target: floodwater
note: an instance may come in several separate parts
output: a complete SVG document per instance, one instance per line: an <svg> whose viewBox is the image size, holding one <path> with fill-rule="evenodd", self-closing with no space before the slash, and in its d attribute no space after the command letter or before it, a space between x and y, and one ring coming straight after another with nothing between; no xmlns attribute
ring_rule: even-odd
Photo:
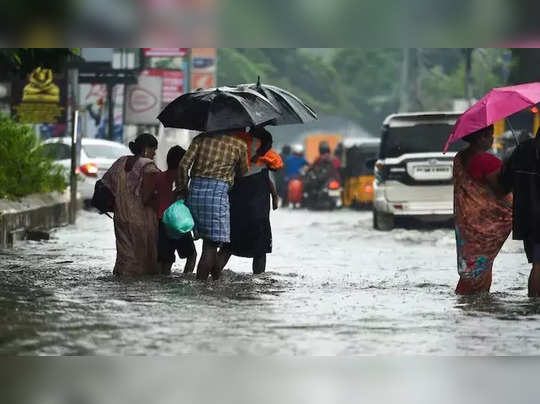
<svg viewBox="0 0 540 404"><path fill-rule="evenodd" d="M176 263L171 277L117 279L111 275L115 254L112 220L92 212L82 211L76 225L55 230L50 241L18 243L14 249L0 251L0 354L49 355L133 354L166 355L186 353L320 355L419 354L454 355L516 355L540 353L540 302L527 298L526 286L529 268L519 242L508 241L495 263L492 293L474 297L458 297L453 292L457 279L454 236L451 229L397 229L391 232L381 232L371 229L371 213L358 211L314 212L302 210L278 210L272 214L275 252L269 256L267 274L251 276L251 260L233 257L221 281L202 283L180 273L183 262Z"/></svg>

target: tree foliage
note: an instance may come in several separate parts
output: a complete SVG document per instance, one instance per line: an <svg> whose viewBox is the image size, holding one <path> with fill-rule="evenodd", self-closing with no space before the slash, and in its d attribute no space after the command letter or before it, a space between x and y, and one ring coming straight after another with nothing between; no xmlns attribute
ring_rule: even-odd
<svg viewBox="0 0 540 404"><path fill-rule="evenodd" d="M317 111L320 116L330 115L352 119L373 133L377 133L385 116L398 111L399 107L403 61L403 50L387 48L358 48L306 50L300 49L276 49L268 48L231 49L219 49L218 85L231 85L256 81L259 74L263 83L273 84L289 89ZM451 109L454 99L464 97L465 74L464 52L460 49L419 49L417 53L419 103L424 110ZM477 99L494 87L506 84L507 49L474 49L473 54L473 94Z"/></svg>

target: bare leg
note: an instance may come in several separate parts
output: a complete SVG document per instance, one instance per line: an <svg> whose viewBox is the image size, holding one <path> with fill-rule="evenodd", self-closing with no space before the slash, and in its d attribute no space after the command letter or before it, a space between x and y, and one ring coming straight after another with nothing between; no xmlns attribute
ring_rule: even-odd
<svg viewBox="0 0 540 404"><path fill-rule="evenodd" d="M217 254L216 266L215 271L220 274L223 270L227 264L232 254L226 247L221 247Z"/></svg>
<svg viewBox="0 0 540 404"><path fill-rule="evenodd" d="M528 282L528 296L531 297L540 297L540 263L534 263L531 270Z"/></svg>
<svg viewBox="0 0 540 404"><path fill-rule="evenodd" d="M217 255L217 243L207 240L203 240L203 244L202 255L199 261L197 268L197 279L206 281L210 273L215 268Z"/></svg>
<svg viewBox="0 0 540 404"><path fill-rule="evenodd" d="M254 274L260 274L265 272L266 264L266 253L262 255L257 257L254 257L253 260L252 269Z"/></svg>
<svg viewBox="0 0 540 404"><path fill-rule="evenodd" d="M197 254L195 251L193 254L186 259L186 262L184 268L184 273L193 273L194 269L196 264Z"/></svg>

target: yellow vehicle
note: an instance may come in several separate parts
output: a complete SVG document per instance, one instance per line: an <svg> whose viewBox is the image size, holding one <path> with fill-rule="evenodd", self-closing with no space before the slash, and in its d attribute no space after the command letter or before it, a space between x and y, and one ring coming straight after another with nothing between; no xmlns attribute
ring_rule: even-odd
<svg viewBox="0 0 540 404"><path fill-rule="evenodd" d="M305 145L305 157L307 161L311 164L316 160L319 155L319 144L324 141L328 143L330 147L332 153L334 153L336 146L342 141L343 137L342 135L331 133L321 133L307 136L304 141Z"/></svg>
<svg viewBox="0 0 540 404"><path fill-rule="evenodd" d="M344 183L343 200L343 205L349 207L369 207L373 202L373 181L374 179L373 166L368 163L376 159L379 149L380 139L374 138L346 138L343 142L343 146L345 151L342 165L344 168L342 174Z"/></svg>

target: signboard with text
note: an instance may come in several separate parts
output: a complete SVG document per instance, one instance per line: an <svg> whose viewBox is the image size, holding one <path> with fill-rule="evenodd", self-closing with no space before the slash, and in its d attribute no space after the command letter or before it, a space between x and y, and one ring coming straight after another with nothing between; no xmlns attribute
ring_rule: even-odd
<svg viewBox="0 0 540 404"><path fill-rule="evenodd" d="M170 57L179 56L183 57L186 56L188 48L143 48L144 56L149 57Z"/></svg>
<svg viewBox="0 0 540 404"><path fill-rule="evenodd" d="M216 87L216 68L217 52L216 48L191 48L191 89L204 88Z"/></svg>
<svg viewBox="0 0 540 404"><path fill-rule="evenodd" d="M184 72L177 70L155 69L148 69L143 71L143 75L145 75L162 78L162 85L161 100L162 104L166 104L183 94L184 90Z"/></svg>

